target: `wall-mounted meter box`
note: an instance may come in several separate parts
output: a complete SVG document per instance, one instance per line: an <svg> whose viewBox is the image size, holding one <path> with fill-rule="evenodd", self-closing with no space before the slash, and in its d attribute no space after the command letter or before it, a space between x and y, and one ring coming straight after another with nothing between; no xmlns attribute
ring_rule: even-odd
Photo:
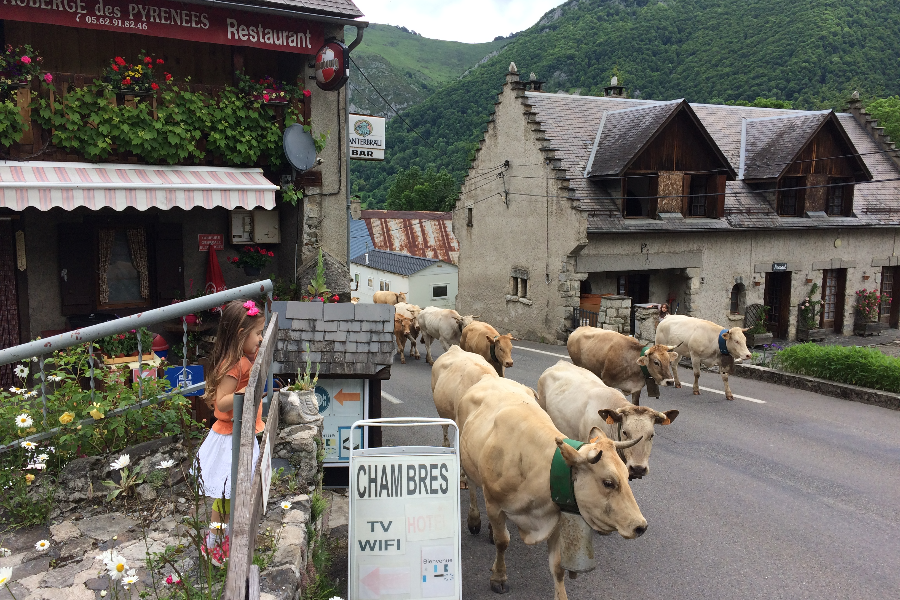
<svg viewBox="0 0 900 600"><path fill-rule="evenodd" d="M231 211L231 244L246 244L250 243L265 244L274 244L281 243L278 210L253 209L255 210L236 209Z"/></svg>

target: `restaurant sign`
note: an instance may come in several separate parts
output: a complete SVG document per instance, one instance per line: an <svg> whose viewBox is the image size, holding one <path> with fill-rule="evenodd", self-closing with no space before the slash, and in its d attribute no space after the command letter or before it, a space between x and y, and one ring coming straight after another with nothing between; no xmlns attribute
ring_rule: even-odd
<svg viewBox="0 0 900 600"><path fill-rule="evenodd" d="M321 23L305 20L209 7L162 0L143 0L136 2L125 0L1 0L3 18L10 20L103 30L234 46L245 46L312 55L324 44L324 31Z"/></svg>

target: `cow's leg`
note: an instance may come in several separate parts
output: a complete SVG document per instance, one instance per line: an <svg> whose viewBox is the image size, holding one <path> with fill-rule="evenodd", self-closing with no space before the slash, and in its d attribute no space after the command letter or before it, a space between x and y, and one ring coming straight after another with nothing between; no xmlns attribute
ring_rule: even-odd
<svg viewBox="0 0 900 600"><path fill-rule="evenodd" d="M401 363L405 364L405 338L397 338L395 341L397 347L397 351L399 352Z"/></svg>
<svg viewBox="0 0 900 600"><path fill-rule="evenodd" d="M433 338L427 334L423 334L423 337L426 349L426 361L429 365L433 365L434 361L431 352L431 345L433 341Z"/></svg>
<svg viewBox="0 0 900 600"><path fill-rule="evenodd" d="M444 352L448 351L451 345L442 338L439 338L439 340ZM458 346L458 341L457 344Z"/></svg>
<svg viewBox="0 0 900 600"><path fill-rule="evenodd" d="M473 485L469 486L467 484L469 491L469 509L467 517L467 525L471 534L476 535L480 533L481 525L481 521L480 512L477 503L477 493L478 487ZM467 478L461 469L461 483L465 477L467 483Z"/></svg>
<svg viewBox="0 0 900 600"><path fill-rule="evenodd" d="M640 399L642 388L641 388L631 394L632 396L632 402L635 406L639 406L640 404Z"/></svg>
<svg viewBox="0 0 900 600"><path fill-rule="evenodd" d="M699 358L692 355L691 360L693 371L694 376L693 393L695 395L700 395L699 383L701 362Z"/></svg>
<svg viewBox="0 0 900 600"><path fill-rule="evenodd" d="M419 351L416 340L416 337L410 337L410 356L416 360L419 360L420 356Z"/></svg>
<svg viewBox="0 0 900 600"><path fill-rule="evenodd" d="M727 400L733 401L734 397L730 388L729 381L729 376L732 368L720 364L720 371L724 386L725 396Z"/></svg>
<svg viewBox="0 0 900 600"><path fill-rule="evenodd" d="M674 384L675 388L681 388L682 386L679 376L678 365L680 361L681 356L679 355L677 359L672 366L672 370L674 377Z"/></svg>
<svg viewBox="0 0 900 600"><path fill-rule="evenodd" d="M567 594L565 588L564 578L565 572L561 564L561 537L560 532L561 528L559 525L548 539L548 545L549 565L555 588L555 600L567 600Z"/></svg>
<svg viewBox="0 0 900 600"><path fill-rule="evenodd" d="M494 533L494 542L496 550L496 557L491 572L490 583L492 591L499 594L508 593L510 589L507 580L507 572L505 562L505 553L510 543L510 535L506 526L506 515L499 506L492 503L486 495L485 500L488 517Z"/></svg>
<svg viewBox="0 0 900 600"><path fill-rule="evenodd" d="M449 426L447 425L442 425L443 437L443 447L447 447L448 448L450 447L450 443L448 435L449 430Z"/></svg>

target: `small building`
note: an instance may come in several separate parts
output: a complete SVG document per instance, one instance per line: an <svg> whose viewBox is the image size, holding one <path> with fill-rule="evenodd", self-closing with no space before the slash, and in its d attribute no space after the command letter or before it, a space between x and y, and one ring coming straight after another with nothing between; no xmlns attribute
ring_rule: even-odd
<svg viewBox="0 0 900 600"><path fill-rule="evenodd" d="M880 290L885 297L881 318L896 328L900 303L890 303L900 255L895 242L900 226L900 154L854 98L848 112L787 110L630 99L623 93L594 97L543 93L529 81L521 81L513 63L453 214L453 229L460 241L458 311L482 315L498 328L527 339L565 342L586 299L602 313L603 297L625 297L632 304L669 303L670 311L711 320L724 326L744 325L748 305L768 306L767 329L779 338L795 339L799 304L817 286L814 298L823 301L817 326L846 335L853 329L856 289ZM616 305L615 322L596 324L628 332L632 327ZM484 173L499 175L486 185Z"/></svg>
<svg viewBox="0 0 900 600"><path fill-rule="evenodd" d="M361 219L365 222L375 249L404 253L414 256L437 259L448 263L457 264L459 253L459 242L452 229L452 212L365 210L361 212Z"/></svg>
<svg viewBox="0 0 900 600"><path fill-rule="evenodd" d="M402 253L373 249L358 256L351 260L351 272L353 280L354 296L362 303L372 303L375 292L382 291L390 291L407 293L407 302L423 307L432 306L442 308L455 308L458 285L458 269L455 265L431 258L423 258Z"/></svg>

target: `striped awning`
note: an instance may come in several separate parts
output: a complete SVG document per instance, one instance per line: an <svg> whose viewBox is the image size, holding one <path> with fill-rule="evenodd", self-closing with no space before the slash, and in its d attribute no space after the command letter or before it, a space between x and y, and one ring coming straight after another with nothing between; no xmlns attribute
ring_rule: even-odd
<svg viewBox="0 0 900 600"><path fill-rule="evenodd" d="M130 207L143 210L153 207L163 209L180 208L184 209L224 207L230 209L259 207L272 210L275 206L275 191L279 188L264 177L261 169L77 163L0 161L0 207L21 210L30 207L45 210L58 207L69 210L82 206L94 209L110 207L120 211Z"/></svg>

